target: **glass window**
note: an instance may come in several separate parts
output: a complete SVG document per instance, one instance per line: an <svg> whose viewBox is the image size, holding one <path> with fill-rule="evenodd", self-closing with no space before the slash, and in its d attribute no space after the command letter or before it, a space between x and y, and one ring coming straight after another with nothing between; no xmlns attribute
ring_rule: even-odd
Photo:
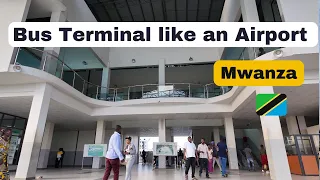
<svg viewBox="0 0 320 180"><path fill-rule="evenodd" d="M15 121L14 128L24 129L25 127L25 123L26 119L17 118Z"/></svg>
<svg viewBox="0 0 320 180"><path fill-rule="evenodd" d="M8 115L4 115L4 117L1 123L1 126L6 127L12 127L15 117L13 116Z"/></svg>

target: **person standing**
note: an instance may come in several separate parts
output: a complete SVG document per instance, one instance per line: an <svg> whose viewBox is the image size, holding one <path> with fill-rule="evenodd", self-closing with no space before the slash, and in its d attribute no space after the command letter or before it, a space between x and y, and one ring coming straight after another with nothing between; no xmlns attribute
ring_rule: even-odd
<svg viewBox="0 0 320 180"><path fill-rule="evenodd" d="M182 167L182 162L183 156L184 156L182 151L181 148L180 148L178 152L178 164L176 164L180 167Z"/></svg>
<svg viewBox="0 0 320 180"><path fill-rule="evenodd" d="M218 150L218 154L221 165L222 171L221 170L222 174L223 177L227 177L228 175L226 171L227 158L228 150L225 139L221 139L221 140L217 145Z"/></svg>
<svg viewBox="0 0 320 180"><path fill-rule="evenodd" d="M110 138L108 146L108 150L106 156L106 170L103 177L103 180L107 180L109 177L112 169L113 169L114 175L114 180L118 180L119 178L119 174L120 162L123 163L124 163L124 158L121 151L121 126L119 125L117 125L114 133Z"/></svg>
<svg viewBox="0 0 320 180"><path fill-rule="evenodd" d="M213 154L212 152L213 160L213 170L215 166L215 164L217 164L220 170L221 171L222 171L219 158L218 156L217 145L216 147L214 140L212 143L212 148Z"/></svg>
<svg viewBox="0 0 320 180"><path fill-rule="evenodd" d="M199 153L199 158L200 168L199 175L201 178L202 171L205 167L206 171L206 178L209 178L208 165L208 156L209 158L208 151L208 147L205 143L205 139L203 138L201 138L201 144L199 144L197 150Z"/></svg>
<svg viewBox="0 0 320 180"><path fill-rule="evenodd" d="M147 164L146 163L146 156L147 154L145 150L143 148L143 152L142 150L141 154L143 161L143 165Z"/></svg>
<svg viewBox="0 0 320 180"><path fill-rule="evenodd" d="M126 165L126 173L125 180L131 180L131 174L132 168L135 162L136 156L136 150L135 145L131 143L131 137L127 137L125 138L126 140L126 145L127 143L125 150L124 150Z"/></svg>
<svg viewBox="0 0 320 180"><path fill-rule="evenodd" d="M246 156L247 161L248 165L248 170L250 171L254 171L254 163L252 153L252 151L248 145L244 150L243 150Z"/></svg>
<svg viewBox="0 0 320 180"><path fill-rule="evenodd" d="M208 148L209 149L208 152L208 157L209 155L208 162L208 170L210 174L213 173L214 169L213 168L213 152L212 145L209 145Z"/></svg>
<svg viewBox="0 0 320 180"><path fill-rule="evenodd" d="M196 176L195 178L195 173L196 159L198 159L197 153L196 151L196 147L192 140L192 139L189 135L188 140L189 141L184 144L184 158L186 161L185 178L185 180L189 179L188 178L188 173L191 165L192 169L192 180L197 180Z"/></svg>
<svg viewBox="0 0 320 180"><path fill-rule="evenodd" d="M263 174L264 172L268 174L269 173L268 168L268 162L266 150L264 146L265 145L260 145L260 154L262 166L262 170Z"/></svg>

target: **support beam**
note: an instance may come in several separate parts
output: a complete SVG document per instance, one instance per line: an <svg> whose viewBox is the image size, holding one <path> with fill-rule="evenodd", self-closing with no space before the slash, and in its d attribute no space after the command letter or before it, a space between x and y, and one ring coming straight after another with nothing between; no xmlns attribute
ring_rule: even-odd
<svg viewBox="0 0 320 180"><path fill-rule="evenodd" d="M267 152L269 167L271 175L271 179L278 180L286 179L287 180L291 180L291 173L290 171L283 137L282 130L280 122L280 118L277 116L260 116L260 117L262 128L265 144ZM257 87L256 92L257 94L262 93L269 94L273 94L274 92L273 87L267 86L263 87Z"/></svg>
<svg viewBox="0 0 320 180"><path fill-rule="evenodd" d="M25 132L24 139L21 151L20 158L17 168L15 179L35 179L40 150L45 128L48 110L50 102L52 87L46 84L37 84L37 89L33 98L28 120L27 126Z"/></svg>
<svg viewBox="0 0 320 180"><path fill-rule="evenodd" d="M47 168L48 164L49 157L51 146L53 135L54 130L54 126L55 124L51 122L46 122L43 138L42 140L41 149L38 162L38 167L39 169L43 169Z"/></svg>
<svg viewBox="0 0 320 180"><path fill-rule="evenodd" d="M238 162L236 145L234 129L233 120L231 117L226 117L224 120L225 131L227 147L228 147L228 155L229 165L229 169L234 170L239 170Z"/></svg>
<svg viewBox="0 0 320 180"><path fill-rule="evenodd" d="M158 70L159 70L158 75L158 79L159 77L158 82L159 86L164 86L165 84L165 59L160 59L159 61Z"/></svg>
<svg viewBox="0 0 320 180"><path fill-rule="evenodd" d="M164 119L159 119L158 126L159 142L166 142L166 120ZM159 156L158 159L159 164L159 168L166 168L166 157L164 156Z"/></svg>
<svg viewBox="0 0 320 180"><path fill-rule="evenodd" d="M105 140L105 121L103 120L101 120L97 122L97 124L95 136L95 144L104 144ZM92 169L100 169L102 166L104 159L105 158L95 157L93 158Z"/></svg>

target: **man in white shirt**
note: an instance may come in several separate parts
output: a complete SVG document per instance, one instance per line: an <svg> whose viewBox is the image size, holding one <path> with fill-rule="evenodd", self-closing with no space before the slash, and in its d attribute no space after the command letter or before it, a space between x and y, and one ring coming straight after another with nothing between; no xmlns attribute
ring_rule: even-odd
<svg viewBox="0 0 320 180"><path fill-rule="evenodd" d="M109 178L111 171L111 169L113 169L114 175L114 180L118 180L119 179L119 175L120 161L122 162L120 163L124 163L124 159L123 155L121 151L121 126L117 125L114 133L110 138L109 142L108 149L106 156L106 170L104 175L103 180L107 180Z"/></svg>
<svg viewBox="0 0 320 180"><path fill-rule="evenodd" d="M192 167L192 179L194 180L198 180L195 177L195 168L197 155L196 151L196 147L194 143L193 144L192 139L189 135L188 140L189 141L184 144L184 158L186 161L185 178L187 180L188 178L188 172L190 168L190 164Z"/></svg>
<svg viewBox="0 0 320 180"><path fill-rule="evenodd" d="M201 140L201 144L198 145L198 149L197 150L199 154L199 159L200 167L199 176L201 177L202 171L205 167L206 171L206 178L209 178L208 165L208 158L209 156L208 151L209 153L208 147L205 143L205 139L203 137Z"/></svg>

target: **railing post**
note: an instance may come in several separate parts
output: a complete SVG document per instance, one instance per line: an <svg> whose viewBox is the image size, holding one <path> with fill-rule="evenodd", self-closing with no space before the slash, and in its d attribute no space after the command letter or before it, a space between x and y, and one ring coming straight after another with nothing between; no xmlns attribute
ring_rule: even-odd
<svg viewBox="0 0 320 180"><path fill-rule="evenodd" d="M118 100L117 99L117 90L119 89L115 89L114 92L114 99L115 97L114 101Z"/></svg>
<svg viewBox="0 0 320 180"><path fill-rule="evenodd" d="M61 74L60 80L61 79L63 79L63 74L64 70L63 72L64 68L64 63L62 63Z"/></svg>
<svg viewBox="0 0 320 180"><path fill-rule="evenodd" d="M203 90L204 94L203 93L204 96L202 97L206 98L206 85L204 85L203 88L204 92Z"/></svg>
<svg viewBox="0 0 320 180"><path fill-rule="evenodd" d="M191 86L189 82L188 86L189 90L189 97L191 97Z"/></svg>
<svg viewBox="0 0 320 180"><path fill-rule="evenodd" d="M97 86L96 99L98 99L99 87L100 86Z"/></svg>
<svg viewBox="0 0 320 180"><path fill-rule="evenodd" d="M45 68L47 60L47 53L48 52L44 51L44 57L45 55L43 64L42 69L44 72L45 70Z"/></svg>
<svg viewBox="0 0 320 180"><path fill-rule="evenodd" d="M144 90L144 86L142 86L142 92L141 99L143 99Z"/></svg>
<svg viewBox="0 0 320 180"><path fill-rule="evenodd" d="M76 75L75 72L73 72L74 76L73 75L73 80L72 87L74 87L75 83L75 79Z"/></svg>
<svg viewBox="0 0 320 180"><path fill-rule="evenodd" d="M83 87L82 92L84 95L85 84L85 80L83 80Z"/></svg>
<svg viewBox="0 0 320 180"><path fill-rule="evenodd" d="M14 66L16 64L18 55L20 50L20 47L18 47L15 57L14 62Z"/></svg>
<svg viewBox="0 0 320 180"><path fill-rule="evenodd" d="M128 100L130 100L130 87L128 87Z"/></svg>

